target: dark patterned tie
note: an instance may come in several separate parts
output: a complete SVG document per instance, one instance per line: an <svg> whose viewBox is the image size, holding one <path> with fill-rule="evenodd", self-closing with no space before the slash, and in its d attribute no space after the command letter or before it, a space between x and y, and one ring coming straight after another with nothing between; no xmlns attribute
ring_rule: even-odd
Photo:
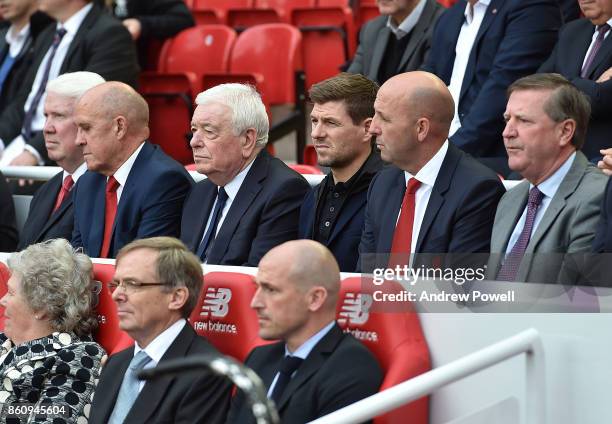
<svg viewBox="0 0 612 424"><path fill-rule="evenodd" d="M58 47L66 32L65 28L60 28L56 30L53 42L50 49L50 54L44 70L42 79L28 110L25 115L21 133L25 141L28 142L32 135L32 122L41 99L46 89L47 84L52 63Z"/></svg>
<svg viewBox="0 0 612 424"><path fill-rule="evenodd" d="M218 187L218 194L210 224L203 239L199 246L196 255L204 262L208 254L209 247L214 239L215 239L216 231L221 215L223 209L228 198L227 194L223 187Z"/></svg>
<svg viewBox="0 0 612 424"><path fill-rule="evenodd" d="M270 398L278 405L283 392L291 379L292 374L297 370L302 363L304 359L294 356L288 355L284 357L284 358L280 366L277 380L272 393L271 392Z"/></svg>
<svg viewBox="0 0 612 424"><path fill-rule="evenodd" d="M522 231L512 249L506 257L504 262L497 275L497 280L504 281L515 281L517 273L531 236L536 214L544 195L535 185L529 192L526 219Z"/></svg>
<svg viewBox="0 0 612 424"><path fill-rule="evenodd" d="M594 44L589 53L582 68L581 73L581 78L587 78L590 72L592 63L595 57L602 45L605 37L605 35L610 28L610 25L606 24L597 27L598 34Z"/></svg>

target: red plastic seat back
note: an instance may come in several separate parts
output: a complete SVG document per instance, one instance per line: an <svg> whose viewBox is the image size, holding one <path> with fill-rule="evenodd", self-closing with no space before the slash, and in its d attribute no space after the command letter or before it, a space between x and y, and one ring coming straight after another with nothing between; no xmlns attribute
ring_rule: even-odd
<svg viewBox="0 0 612 424"><path fill-rule="evenodd" d="M212 272L204 275L204 285L197 304L190 317L190 321L196 332L207 339L222 353L243 361L254 347L267 343L259 337L259 329L257 316L255 312L250 306L251 300L256 290L253 277L246 274L227 272Z"/></svg>
<svg viewBox="0 0 612 424"><path fill-rule="evenodd" d="M110 264L94 264L94 279L101 283L98 289L98 303L96 306L96 310L98 318L98 328L94 335L95 340L102 345L109 355L115 353L133 345L133 341L128 334L119 328L119 323L116 304L112 299L110 291L107 284L112 281L115 269L114 265Z"/></svg>
<svg viewBox="0 0 612 424"><path fill-rule="evenodd" d="M320 169L315 166L304 164L288 164L288 167L292 169L301 174L306 174L323 175L323 173Z"/></svg>
<svg viewBox="0 0 612 424"><path fill-rule="evenodd" d="M10 272L7 266L2 262L0 262L0 300L6 293L8 288L7 284L10 277ZM4 307L0 305L0 331L4 331Z"/></svg>
<svg viewBox="0 0 612 424"><path fill-rule="evenodd" d="M420 323L418 315L413 311L409 303L403 304L406 308L390 310L394 305L371 308L374 302L373 290L382 290L387 293L396 292L401 288L396 282L386 282L381 286L374 286L370 281L364 284L365 278L351 277L342 281L337 312L337 321L344 331L351 333L368 347L377 358L385 374L380 390L384 390L425 372L431 369L429 350ZM397 409L375 419L376 424L404 424L407 416L411 424L428 424L428 398L425 397Z"/></svg>
<svg viewBox="0 0 612 424"><path fill-rule="evenodd" d="M194 96L201 91L200 83L203 75L208 72L225 72L229 70L230 53L237 36L234 30L224 25L200 25L183 31L165 44L158 70L165 73L174 73L193 72L196 77L196 85L192 84Z"/></svg>
<svg viewBox="0 0 612 424"><path fill-rule="evenodd" d="M193 156L189 141L192 112L192 103L191 82L185 74L170 74L140 73L140 92L149 105L149 118L150 138L152 142L161 146L164 152L182 164L187 164L193 162Z"/></svg>
<svg viewBox="0 0 612 424"><path fill-rule="evenodd" d="M239 35L232 52L230 67L231 73L246 73L261 74L265 82L265 87L262 93L263 102L272 105L295 103L295 72L302 69L301 35L298 29L289 25L280 23L260 25L248 29Z"/></svg>

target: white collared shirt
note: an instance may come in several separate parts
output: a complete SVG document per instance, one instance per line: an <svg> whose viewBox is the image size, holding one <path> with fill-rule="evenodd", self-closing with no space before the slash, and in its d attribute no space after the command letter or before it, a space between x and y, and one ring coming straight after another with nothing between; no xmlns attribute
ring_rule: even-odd
<svg viewBox="0 0 612 424"><path fill-rule="evenodd" d="M116 191L117 197L117 204L119 204L122 192L130 173L134 163L136 160L138 155L144 146L144 142L142 142L136 150L132 154L117 170L113 175L114 177L120 185Z"/></svg>
<svg viewBox="0 0 612 424"><path fill-rule="evenodd" d="M151 360L143 369L155 368L163 356L187 323L185 319L181 318L161 333L143 349L135 342L134 351L134 357L142 350L144 350ZM139 393L146 382L142 379L139 384Z"/></svg>
<svg viewBox="0 0 612 424"><path fill-rule="evenodd" d="M30 34L30 24L28 23L15 35L15 29L12 24L5 36L5 41L9 46L9 50L8 54L13 58L17 57L20 53L27 39Z"/></svg>
<svg viewBox="0 0 612 424"><path fill-rule="evenodd" d="M458 37L455 50L455 58L452 70L450 83L448 87L455 104L455 115L449 131L449 137L453 135L461 126L461 122L458 113L458 107L461 90L470 55L479 30L491 0L480 0L475 3L473 7L467 2L464 14L466 15Z"/></svg>
<svg viewBox="0 0 612 424"><path fill-rule="evenodd" d="M537 186L540 191L544 194L542 201L536 212L533 226L531 232L530 237L533 235L542 219L552 199L558 190L565 177L569 171L576 157L576 153L574 152L551 176ZM527 206L526 206L510 237L506 250L506 254L510 253L521 233L525 224L527 211ZM534 184L530 184L529 189L533 188Z"/></svg>
<svg viewBox="0 0 612 424"><path fill-rule="evenodd" d="M599 34L599 33L596 26L593 33L591 42L587 51L584 57L583 62L581 68L585 66L584 65L592 49ZM609 36L612 31L608 29L604 36L604 40ZM612 27L612 18L610 18L606 23Z"/></svg>
<svg viewBox="0 0 612 424"><path fill-rule="evenodd" d="M314 348L325 335L332 329L335 324L335 320L332 321L303 343L295 352L291 353L285 344L285 356L291 355L305 360ZM277 381L279 376L279 372L277 372L274 379L271 384L267 393L268 399L272 393Z"/></svg>
<svg viewBox="0 0 612 424"><path fill-rule="evenodd" d="M412 235L411 248L411 253L416 253L416 247L420 230L431 193L445 157L448 150L448 140L446 140L437 152L414 176L408 172L404 170L406 184L413 177L422 183L415 193L415 210ZM396 220L396 226L401 212L401 207Z"/></svg>
<svg viewBox="0 0 612 424"><path fill-rule="evenodd" d="M253 164L255 160L255 158L241 171L228 183L223 187L228 196L223 209L216 228L215 237L218 233L231 206L239 191L242 184ZM205 236L210 225L213 215L212 211L213 211L217 201L215 198L215 202L208 217L206 226L203 233L200 243L201 243Z"/></svg>
<svg viewBox="0 0 612 424"><path fill-rule="evenodd" d="M61 67L65 59L70 46L78 30L86 16L93 7L93 3L89 3L74 14L63 23L57 23L57 29L64 28L66 32L61 41L54 56L47 81L51 81L59 76ZM51 46L39 66L30 92L24 106L24 111L27 113L43 78L44 71L51 52ZM38 104L32 123L32 132L42 131L45 121L44 112L43 114L46 92Z"/></svg>
<svg viewBox="0 0 612 424"><path fill-rule="evenodd" d="M424 8L426 4L426 0L420 0L416 7L412 10L410 14L401 22L399 26L396 26L391 16L390 15L387 21L387 26L391 32L395 35L398 40L410 33L417 24L422 14Z"/></svg>
<svg viewBox="0 0 612 424"><path fill-rule="evenodd" d="M64 181L65 180L67 176L71 175L74 183L75 184L76 184L79 178L87 171L87 167L85 162L84 162L71 174L68 171L64 170L63 173L62 181Z"/></svg>

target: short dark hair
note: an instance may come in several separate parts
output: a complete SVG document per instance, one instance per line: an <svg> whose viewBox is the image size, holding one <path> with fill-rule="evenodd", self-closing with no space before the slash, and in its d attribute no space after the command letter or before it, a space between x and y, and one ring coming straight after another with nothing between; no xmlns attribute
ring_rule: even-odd
<svg viewBox="0 0 612 424"><path fill-rule="evenodd" d="M552 73L542 73L527 76L519 79L508 87L508 98L513 92L520 91L533 90L552 91L551 95L543 107L547 115L555 122L560 122L568 119L573 119L576 123L576 128L572 142L576 149L581 149L584 144L591 112L591 108L589 100L586 95L580 91L569 81L560 74Z"/></svg>
<svg viewBox="0 0 612 424"><path fill-rule="evenodd" d="M379 88L378 84L359 74L341 73L337 75L315 84L309 89L309 95L311 103L323 104L332 101L342 101L345 103L347 112L354 125L358 125L364 120L374 116L374 102Z"/></svg>
<svg viewBox="0 0 612 424"><path fill-rule="evenodd" d="M188 298L181 311L183 317L188 318L197 303L203 282L202 270L200 261L180 240L170 237L151 237L153 238L139 239L134 241L124 246L118 253L116 257L116 263L129 252L140 249L148 249L158 252L156 267L156 272L160 282L165 284L165 288L173 287L186 287L189 292Z"/></svg>

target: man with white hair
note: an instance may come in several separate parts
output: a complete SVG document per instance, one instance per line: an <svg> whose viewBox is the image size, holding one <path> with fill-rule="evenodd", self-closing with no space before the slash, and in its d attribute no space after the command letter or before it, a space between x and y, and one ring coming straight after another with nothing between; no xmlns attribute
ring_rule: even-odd
<svg viewBox="0 0 612 424"><path fill-rule="evenodd" d="M46 118L43 131L48 156L62 168L60 172L39 188L32 200L27 220L20 235L19 251L32 244L55 238L62 238L70 240L73 228L74 212L72 197L72 188L87 169L83 157L82 151L76 143L77 127L73 119L74 108L79 97L89 89L105 82L104 78L94 72L75 72L61 75L48 83L46 88L47 94L44 105L44 114Z"/></svg>
<svg viewBox="0 0 612 424"><path fill-rule="evenodd" d="M269 125L267 115L259 93L251 86L240 84L223 84L200 93L196 99L197 106L192 119L191 127L193 135L191 142L197 171L206 175L207 179L199 183L193 188L184 205L181 226L181 239L204 263L247 266L256 266L263 255L272 248L286 241L297 238L299 209L309 186L303 177L287 167L282 161L269 155L265 149L268 138Z"/></svg>

